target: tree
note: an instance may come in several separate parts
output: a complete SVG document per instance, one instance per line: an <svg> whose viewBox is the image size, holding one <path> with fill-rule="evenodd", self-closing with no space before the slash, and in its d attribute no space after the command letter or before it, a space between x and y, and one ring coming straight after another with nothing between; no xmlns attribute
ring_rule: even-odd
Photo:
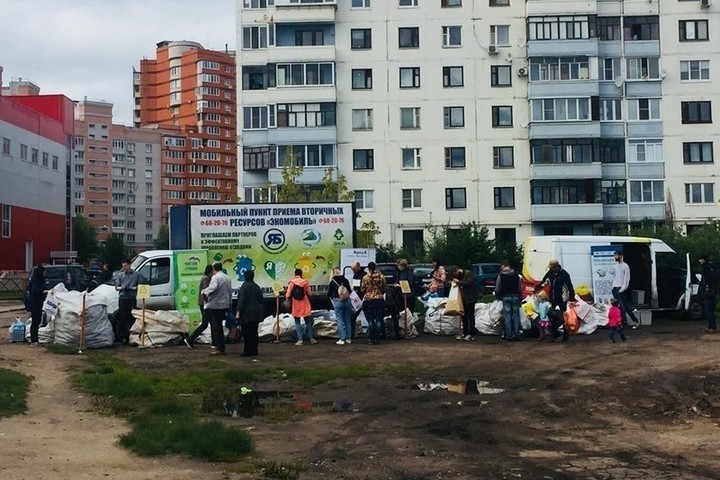
<svg viewBox="0 0 720 480"><path fill-rule="evenodd" d="M476 222L462 223L459 227L441 226L428 226L430 237L425 246L427 254L427 259L439 258L445 266L454 265L466 267L474 263L495 263L504 260L508 260L517 267L522 263L522 251L518 245L506 245L490 239L487 227Z"/></svg>
<svg viewBox="0 0 720 480"><path fill-rule="evenodd" d="M169 228L167 224L162 224L159 229L157 237L153 240L153 248L160 250L165 249L169 249Z"/></svg>
<svg viewBox="0 0 720 480"><path fill-rule="evenodd" d="M380 232L380 229L374 221L364 222L357 231L357 239L356 246L359 248L376 248L378 244L377 243L376 239Z"/></svg>
<svg viewBox="0 0 720 480"><path fill-rule="evenodd" d="M123 260L132 256L130 250L125 246L122 234L112 234L106 241L103 250L102 259L103 257L103 262L108 264L111 270L119 268Z"/></svg>
<svg viewBox="0 0 720 480"><path fill-rule="evenodd" d="M74 246L77 253L77 259L79 263L87 263L93 258L98 250L98 245L95 228L90 223L84 216L77 214L73 220Z"/></svg>

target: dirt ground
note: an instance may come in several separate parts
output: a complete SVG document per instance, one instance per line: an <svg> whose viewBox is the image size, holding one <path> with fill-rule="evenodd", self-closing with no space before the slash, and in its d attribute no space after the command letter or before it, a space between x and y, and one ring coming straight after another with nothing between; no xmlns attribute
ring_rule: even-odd
<svg viewBox="0 0 720 480"><path fill-rule="evenodd" d="M222 361L242 369L286 368L295 365L390 365L427 373L406 382L387 377L339 382L314 388L302 398L312 410L287 423L269 423L261 418L226 418L227 423L248 428L256 444L256 457L305 466L300 478L421 480L426 479L720 479L717 457L720 444L720 335L704 335L702 323L655 318L652 325L628 331L628 342L611 344L603 331L564 343L540 344L533 340L507 344L496 337L481 337L472 342L460 342L451 337L424 336L371 346L360 340L342 347L322 338L318 345L262 344L256 360L239 356L241 345L231 345ZM239 479L262 478L242 473L239 465L193 461L179 457L141 458L120 448L116 439L129 428L123 420L92 413L88 399L71 389L69 375L84 364L83 356L54 355L41 348L8 343L8 327L15 313L0 314L0 365L34 376L27 415L0 420L0 478L9 480L76 479ZM184 347L151 349L116 347L111 352L142 368L179 368L209 359L207 346L192 351ZM465 384L466 380L486 382L474 393L418 390L417 384ZM256 390L283 388L279 385L248 385ZM340 412L332 412L331 403L343 401Z"/></svg>

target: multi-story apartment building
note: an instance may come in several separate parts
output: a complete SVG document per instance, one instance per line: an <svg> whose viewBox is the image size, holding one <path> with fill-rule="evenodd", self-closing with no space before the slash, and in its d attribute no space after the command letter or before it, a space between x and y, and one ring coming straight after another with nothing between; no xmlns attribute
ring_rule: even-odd
<svg viewBox="0 0 720 480"><path fill-rule="evenodd" d="M162 150L161 217L167 220L169 206L203 202L220 203L237 201L236 140L237 136L234 52L222 52L204 49L200 43L183 41L157 43L156 59L141 60L139 70L134 72L134 90L135 102L134 123L136 127L153 127L163 130Z"/></svg>
<svg viewBox="0 0 720 480"><path fill-rule="evenodd" d="M126 246L141 251L150 248L160 226L160 168L161 134L158 130L129 127L112 123L112 103L84 100L76 103L75 112L75 148L71 170L71 182L73 190L73 211L86 217L96 229L98 240L103 241L110 235L121 235Z"/></svg>
<svg viewBox="0 0 720 480"><path fill-rule="evenodd" d="M526 234L627 232L628 226L644 219L674 219L680 226L701 224L713 214L716 167L713 162L712 100L720 95L711 82L720 60L708 40L720 17L709 15L708 1L604 0L578 1L516 0L238 0L238 109L242 109L240 181L244 200L255 202L282 188L281 171L287 159L304 166L303 183L317 186L327 166L334 166L355 192L360 221L374 220L381 229L383 240L406 246L423 240L428 225L456 225L473 220L487 225L492 235L507 241L520 241Z"/></svg>

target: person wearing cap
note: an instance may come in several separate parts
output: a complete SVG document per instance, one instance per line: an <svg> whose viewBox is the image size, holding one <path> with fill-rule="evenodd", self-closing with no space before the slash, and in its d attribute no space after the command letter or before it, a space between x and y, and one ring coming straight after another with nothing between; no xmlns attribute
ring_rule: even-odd
<svg viewBox="0 0 720 480"><path fill-rule="evenodd" d="M618 300L619 306L622 313L622 326L628 326L627 315L633 320L633 328L639 327L639 321L633 312L629 307L627 303L627 293L631 276L629 266L624 261L622 249L614 252L616 264L613 271L614 275L612 286L612 294L614 298Z"/></svg>
<svg viewBox="0 0 720 480"><path fill-rule="evenodd" d="M717 332L717 327L715 315L717 280L717 270L707 254L701 254L698 259L702 267L702 273L700 283L698 289L698 296L703 299L704 312L708 325L706 332L711 334Z"/></svg>
<svg viewBox="0 0 720 480"><path fill-rule="evenodd" d="M562 318L562 314L567 310L567 303L575 297L574 288L569 273L563 269L558 260L553 259L548 262L548 270L535 290L539 290L545 285L549 285L549 300L553 310L559 310L559 317ZM551 320L552 324L553 338L557 338L559 326L563 323ZM563 341L567 341L569 338L568 328L563 328Z"/></svg>

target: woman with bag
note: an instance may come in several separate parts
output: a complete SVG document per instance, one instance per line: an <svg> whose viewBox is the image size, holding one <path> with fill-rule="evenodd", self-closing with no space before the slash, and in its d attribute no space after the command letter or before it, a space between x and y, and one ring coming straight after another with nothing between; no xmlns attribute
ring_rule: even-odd
<svg viewBox="0 0 720 480"><path fill-rule="evenodd" d="M303 345L305 340L312 344L318 343L313 337L313 321L311 311L309 282L302 278L302 270L298 268L294 271L295 276L289 283L285 295L286 299L290 299L292 303L291 310L291 314L294 318L297 337L298 339L295 344L297 347ZM304 335L300 321L302 317L305 322L305 330Z"/></svg>
<svg viewBox="0 0 720 480"><path fill-rule="evenodd" d="M331 280L328 286L328 296L333 306L337 323L339 339L336 344L340 345L351 344L351 340L349 336L351 331L351 319L353 310L350 298L350 282L342 275L339 267L332 268L332 275Z"/></svg>

